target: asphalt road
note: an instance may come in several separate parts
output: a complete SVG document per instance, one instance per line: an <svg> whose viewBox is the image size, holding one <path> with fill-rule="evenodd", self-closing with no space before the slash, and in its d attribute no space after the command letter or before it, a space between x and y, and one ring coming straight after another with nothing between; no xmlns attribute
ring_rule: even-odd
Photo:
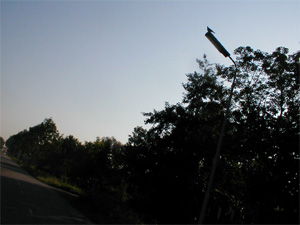
<svg viewBox="0 0 300 225"><path fill-rule="evenodd" d="M42 183L31 176L13 161L5 155L1 154L1 216L1 224L91 224L91 222L82 214L75 209L51 187Z"/></svg>

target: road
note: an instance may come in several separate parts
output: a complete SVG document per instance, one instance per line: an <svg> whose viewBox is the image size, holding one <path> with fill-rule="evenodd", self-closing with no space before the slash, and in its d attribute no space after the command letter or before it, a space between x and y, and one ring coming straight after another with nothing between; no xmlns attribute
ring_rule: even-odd
<svg viewBox="0 0 300 225"><path fill-rule="evenodd" d="M1 154L1 216L1 224L91 224L91 222L82 214L75 209L64 199L61 196L54 188L42 183L31 176L13 161L3 154Z"/></svg>

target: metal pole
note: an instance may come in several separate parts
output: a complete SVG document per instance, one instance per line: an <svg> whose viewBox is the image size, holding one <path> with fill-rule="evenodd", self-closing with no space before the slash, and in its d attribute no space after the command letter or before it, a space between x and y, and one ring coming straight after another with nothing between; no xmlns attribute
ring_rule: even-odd
<svg viewBox="0 0 300 225"><path fill-rule="evenodd" d="M233 91L235 86L235 82L237 73L237 67L235 61L229 55L230 60L234 63L235 68L235 72L232 84L231 86L231 90L230 95L228 100L225 114L222 125L221 132L219 137L216 151L215 156L213 160L213 164L209 181L204 199L202 206L200 215L199 220L199 224L203 224L206 213L212 187L217 166L220 153L224 134L230 110L231 100L233 95Z"/></svg>

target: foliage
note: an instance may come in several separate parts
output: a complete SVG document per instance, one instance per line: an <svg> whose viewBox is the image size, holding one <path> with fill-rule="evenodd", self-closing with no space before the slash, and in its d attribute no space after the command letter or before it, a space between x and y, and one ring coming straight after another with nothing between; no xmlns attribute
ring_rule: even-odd
<svg viewBox="0 0 300 225"><path fill-rule="evenodd" d="M4 146L5 142L5 141L0 135L0 149L1 151Z"/></svg>
<svg viewBox="0 0 300 225"><path fill-rule="evenodd" d="M282 47L278 48L271 54L247 47L236 48L237 62L237 83L222 149L206 222L211 223L299 223L299 201L299 116L299 53L288 55L288 49ZM232 79L236 69L232 66L228 67L208 63L206 55L202 60L197 60L201 73L195 72L187 75L188 82L183 85L185 91L182 102L174 105L166 104L164 110L145 113L146 118L145 123L153 126L147 131L138 126L129 138L127 168L130 181L133 185L134 205L144 213L151 212L151 216L162 223L195 223L197 219L206 188L222 120L223 118L229 93L228 84Z"/></svg>
<svg viewBox="0 0 300 225"><path fill-rule="evenodd" d="M112 137L97 138L95 142L86 142L84 145L72 136L63 137L59 133L53 120L50 118L37 125L12 136L7 140L8 154L31 173L43 182L51 185L80 195L79 202L73 202L76 206L80 208L97 223L137 223L138 217L127 205L126 201L130 198L127 193L127 185L122 174L122 144Z"/></svg>
<svg viewBox="0 0 300 225"><path fill-rule="evenodd" d="M42 182L55 187L71 192L77 194L82 194L82 191L78 188L74 186L69 184L70 183L65 182L60 179L56 178L58 177L48 176L39 176L36 178Z"/></svg>
<svg viewBox="0 0 300 225"><path fill-rule="evenodd" d="M182 102L173 105L166 103L163 110L144 113L145 123L152 125L148 130L137 126L129 137L127 145L123 145L114 138L98 138L93 142L82 143L72 136L63 137L58 131L55 124L51 118L36 126L12 136L7 140L8 154L20 159L32 168L47 173L54 184L58 181L72 185L83 191L77 205L96 223L197 223L211 169L212 163L229 94L229 87L235 72L234 66L227 67L219 64L210 64L205 55L202 60L196 59L201 71L187 74L187 82L183 84L184 92ZM299 223L299 109L300 105L299 82L299 62L300 52L288 55L288 48L279 47L271 54L247 47L240 47L235 50L237 68L237 81L227 125L215 180L211 194L206 223Z"/></svg>

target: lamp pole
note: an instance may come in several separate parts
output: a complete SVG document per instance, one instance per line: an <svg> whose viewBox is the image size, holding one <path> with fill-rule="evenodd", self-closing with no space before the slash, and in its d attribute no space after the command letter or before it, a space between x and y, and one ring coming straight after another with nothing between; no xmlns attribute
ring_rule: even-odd
<svg viewBox="0 0 300 225"><path fill-rule="evenodd" d="M222 144L224 134L230 110L231 101L233 94L233 90L234 90L237 72L237 67L235 61L233 60L228 52L212 33L213 32L212 30L208 28L208 32L205 35L214 46L216 47L218 51L224 55L224 57L229 57L229 58L233 63L235 67L235 73L234 75L229 98L227 103L226 110L221 129L221 132L218 141L215 156L213 160L213 163L210 178L208 184L206 193L203 201L200 215L199 220L199 224L203 224L206 213L212 187L215 175L218 162Z"/></svg>

